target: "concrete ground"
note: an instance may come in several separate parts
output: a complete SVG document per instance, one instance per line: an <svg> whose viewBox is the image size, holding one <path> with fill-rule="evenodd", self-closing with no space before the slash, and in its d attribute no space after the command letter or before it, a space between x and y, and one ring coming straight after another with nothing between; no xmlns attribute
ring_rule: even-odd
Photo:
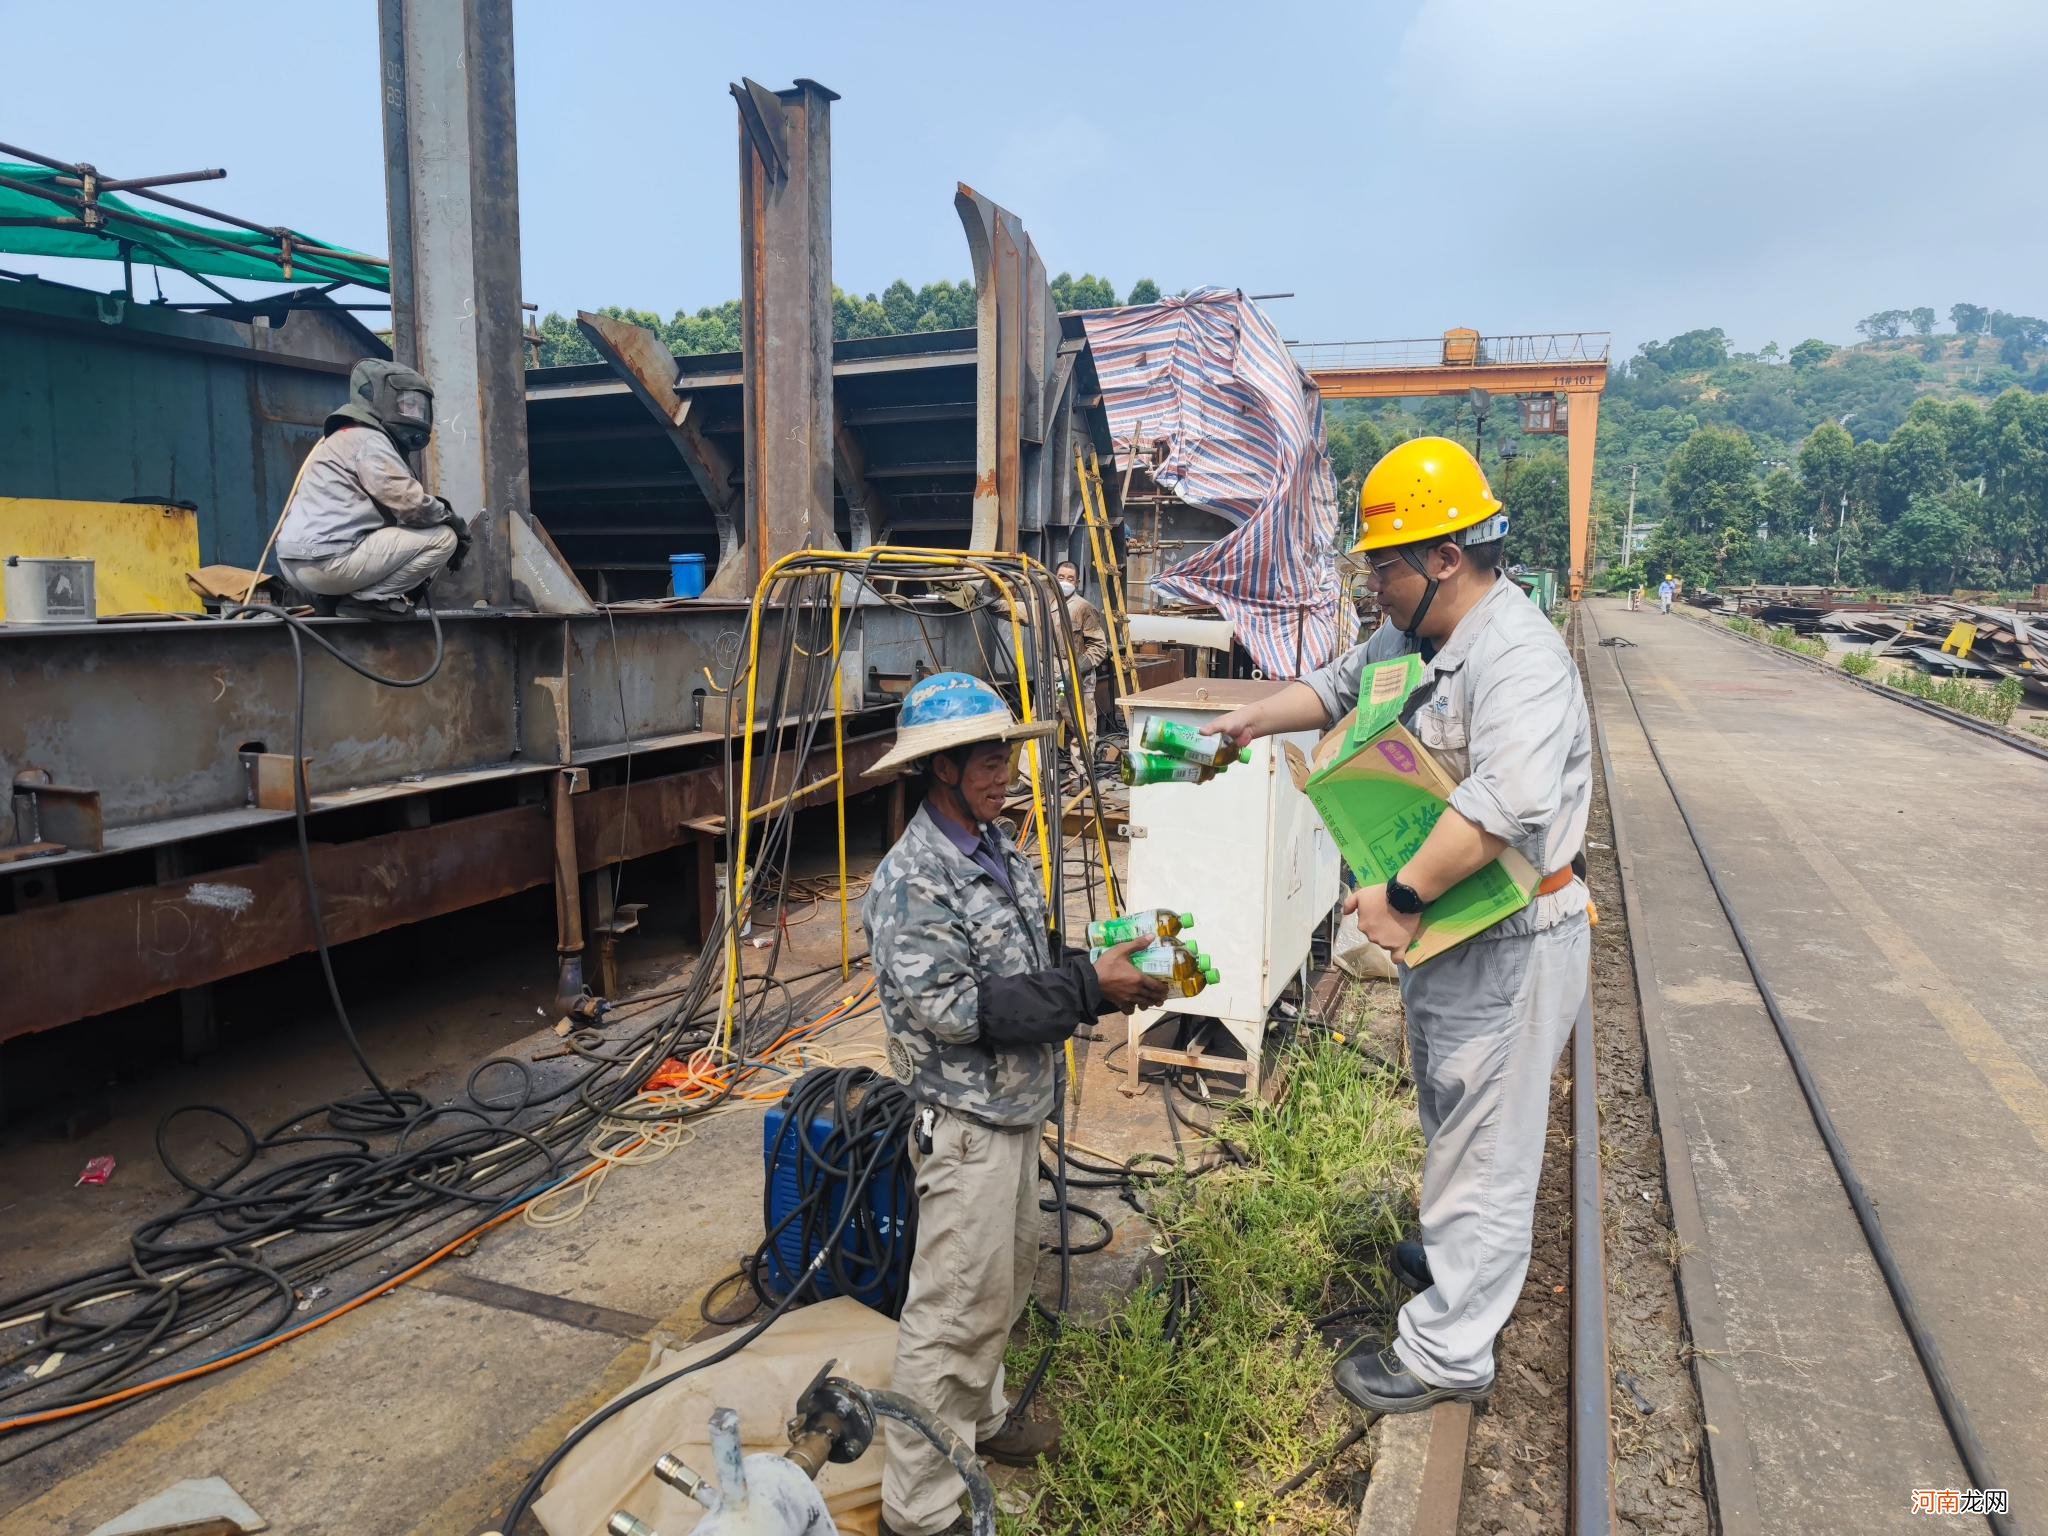
<svg viewBox="0 0 2048 1536"><path fill-rule="evenodd" d="M2048 1355L2036 1346L2048 1314L2048 1086L2048 972L2039 949L2048 913L2039 860L2048 843L2048 767L2019 753L1724 636L1691 619L1589 601L1586 652L1615 777L1614 812L1637 931L1641 990L1683 1238L1690 1208L1702 1248L1681 1266L1710 1430L1708 1450L1726 1529L1808 1533L1909 1528L1913 1489L1969 1486L1926 1383L1622 686L1624 672L1803 1049L2022 1530L2048 1530ZM1599 649L1602 635L1632 640L1630 649Z"/></svg>
<svg viewBox="0 0 2048 1536"><path fill-rule="evenodd" d="M639 1373L652 1341L700 1332L699 1299L759 1241L762 1164L758 1107L701 1123L690 1143L662 1162L614 1171L580 1221L548 1231L511 1223L387 1296L246 1364L149 1398L0 1468L0 1534L83 1533L180 1479L221 1475L279 1531L462 1536L490 1527L530 1470L589 1409ZM178 1199L151 1146L155 1125L167 1108L200 1099L223 1104L262 1129L307 1105L361 1087L306 972L255 979L226 998L226 1011L263 1017L213 1059L141 1070L90 1094L85 1119L105 1122L71 1140L30 1118L0 1139L0 1293L119 1256L129 1227ZM443 1098L458 1092L472 1063L499 1052L527 1058L554 1047L552 930L545 902L514 902L436 923L394 944L343 951L342 979L370 1055L392 1081ZM1170 1145L1159 1098L1128 1100L1118 1092L1122 1019L1113 1016L1081 1043L1074 1136L1117 1155ZM625 898L652 901L648 933L624 950L630 981L645 991L676 975L690 951L659 917L688 903L685 886L634 866ZM1122 1219L1109 1251L1076 1263L1076 1311L1095 1312L1120 1290L1146 1249L1143 1223L1111 1198L1090 1201ZM791 930L784 974L837 961L837 914L829 903ZM828 1047L844 1062L877 1045L880 1022L873 1016L833 1032ZM119 1159L114 1182L101 1189L73 1187L84 1158L104 1151ZM336 1297L362 1288L396 1265L371 1261L333 1283ZM1040 1269L1041 1292L1051 1300L1057 1272L1049 1258Z"/></svg>

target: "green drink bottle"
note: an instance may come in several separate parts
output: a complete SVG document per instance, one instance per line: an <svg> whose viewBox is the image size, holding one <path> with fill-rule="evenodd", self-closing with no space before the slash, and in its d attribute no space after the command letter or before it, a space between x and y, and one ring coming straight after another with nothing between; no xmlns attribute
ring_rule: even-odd
<svg viewBox="0 0 2048 1536"><path fill-rule="evenodd" d="M1147 751L1164 754L1181 762L1195 764L1215 772L1221 772L1233 762L1250 762L1251 754L1249 748L1233 751L1222 736L1204 736L1197 727L1151 715L1144 724L1139 745Z"/></svg>
<svg viewBox="0 0 2048 1536"><path fill-rule="evenodd" d="M1201 783L1213 773L1197 764L1178 761L1164 754L1133 749L1125 752L1119 763L1119 776L1123 784L1134 787L1144 785L1166 783Z"/></svg>
<svg viewBox="0 0 2048 1536"><path fill-rule="evenodd" d="M1140 973L1167 981L1170 993L1191 998L1220 980L1220 973L1202 957L1170 939L1162 939L1131 955L1130 962ZM1103 946L1091 951L1091 959L1097 959L1109 946Z"/></svg>
<svg viewBox="0 0 2048 1536"><path fill-rule="evenodd" d="M1194 925L1194 916L1190 913L1176 914L1166 908L1128 913L1120 917L1099 920L1087 926L1086 939L1090 946L1107 947L1141 938L1172 938Z"/></svg>

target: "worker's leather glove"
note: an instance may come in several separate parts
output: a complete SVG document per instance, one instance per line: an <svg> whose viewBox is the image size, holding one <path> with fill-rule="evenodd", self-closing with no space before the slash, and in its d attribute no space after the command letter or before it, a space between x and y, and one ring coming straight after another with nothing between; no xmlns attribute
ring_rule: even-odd
<svg viewBox="0 0 2048 1536"><path fill-rule="evenodd" d="M457 542L455 550L448 563L447 569L452 573L460 570L473 543L473 536L470 525L450 508L443 522L455 532Z"/></svg>
<svg viewBox="0 0 2048 1536"><path fill-rule="evenodd" d="M1094 963L1094 970L1105 1000L1119 1011L1127 1013L1157 1006L1165 1001L1168 990L1164 979L1146 975L1132 965L1130 956L1155 941L1149 936L1117 945L1105 951Z"/></svg>

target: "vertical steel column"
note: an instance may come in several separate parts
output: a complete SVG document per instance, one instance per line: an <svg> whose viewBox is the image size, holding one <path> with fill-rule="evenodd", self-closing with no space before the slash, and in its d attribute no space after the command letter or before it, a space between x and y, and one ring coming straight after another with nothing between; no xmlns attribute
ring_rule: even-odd
<svg viewBox="0 0 2048 1536"><path fill-rule="evenodd" d="M426 482L465 516L474 516L475 546L466 569L451 580L454 597L501 606L511 599L509 517L529 507L522 331L511 0L378 0L395 354L428 376L435 388L436 426L423 460Z"/></svg>
<svg viewBox="0 0 2048 1536"><path fill-rule="evenodd" d="M762 571L783 554L806 548L839 549L834 530L830 148L830 104L837 94L804 78L780 93L746 79L730 88L738 107L741 204L745 451L745 559L720 568L710 588L716 596L749 597Z"/></svg>
<svg viewBox="0 0 2048 1536"><path fill-rule="evenodd" d="M979 549L1019 550L1021 533L1037 533L1066 511L1066 456L1070 450L1059 425L1069 420L1064 408L1072 387L1072 366L1060 367L1060 326L1043 264L1020 218L961 182L954 201L971 250L977 299L977 460L971 545Z"/></svg>

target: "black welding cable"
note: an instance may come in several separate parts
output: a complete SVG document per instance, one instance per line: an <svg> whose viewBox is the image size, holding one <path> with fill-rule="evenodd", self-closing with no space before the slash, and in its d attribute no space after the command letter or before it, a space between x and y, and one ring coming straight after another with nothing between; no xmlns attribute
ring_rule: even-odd
<svg viewBox="0 0 2048 1536"><path fill-rule="evenodd" d="M1674 803L1777 1034L1813 1120L1883 1278L1971 1482L1977 1488L2007 1487L1992 1475L1987 1454L1952 1383L1938 1347L1916 1303L1869 1196L1841 1138L1815 1078L1716 869L1713 858L1655 740L1617 652L1614 665L1649 750ZM1991 1528L2002 1536L2017 1530L2007 1515L1986 1514Z"/></svg>
<svg viewBox="0 0 2048 1536"><path fill-rule="evenodd" d="M303 769L306 707L306 671L299 622L291 619L287 625L294 658L295 680L294 739L292 765L294 825L310 925L330 1005L351 1054L382 1103L365 1096L349 1102L348 1117L354 1123L389 1126L426 1107L425 1098L409 1089L395 1094L373 1068L349 1016L336 978L311 854L308 827L308 790ZM434 616L436 651L432 667L415 682L392 686L415 686L439 670L442 652L438 615Z"/></svg>
<svg viewBox="0 0 2048 1536"><path fill-rule="evenodd" d="M541 1088L528 1064L501 1057L478 1064L468 1079L469 1108L456 1115L421 1108L399 1118L351 1116L355 1100L314 1107L259 1138L227 1111L198 1106L236 1126L242 1144L224 1171L204 1179L184 1172L165 1138L178 1112L159 1128L159 1154L192 1196L183 1210L142 1224L133 1238L134 1258L0 1304L0 1316L26 1315L41 1322L27 1349L66 1350L88 1333L110 1340L93 1368L131 1373L147 1364L162 1368L266 1306L266 1296L283 1294L256 1271L267 1266L294 1288L456 1219L474 1220L482 1191L501 1209L541 1189L528 1169L538 1162L552 1179L585 1133L638 1095L644 1072L697 1030L712 973L707 967L674 1009L636 1029L612 1060L594 1061L551 1088ZM247 1269L248 1283L204 1278L204 1259L228 1246L249 1254L271 1242L327 1234L330 1239ZM839 983L831 978L799 995L781 977L748 988L751 1027L773 1029L770 996L786 1020ZM112 1329L98 1328L74 1309L109 1303L139 1296ZM60 1421L52 1434L7 1455L10 1462L102 1417L112 1409ZM46 1383L73 1374L69 1370L0 1387L0 1400L31 1393L48 1399ZM769 821L769 837L787 864L789 806ZM254 1172L257 1157L316 1143L324 1147ZM536 1125L496 1124L566 1099L571 1101ZM325 1114L336 1133L298 1131L296 1122ZM376 1157L368 1137L398 1137L397 1150ZM512 1071L514 1080L484 1090L484 1073ZM209 1224L189 1240L174 1233L187 1222ZM452 1129L430 1129L431 1120L465 1121ZM591 1092L596 1077L610 1079L605 1095ZM707 948L722 953L722 928Z"/></svg>

